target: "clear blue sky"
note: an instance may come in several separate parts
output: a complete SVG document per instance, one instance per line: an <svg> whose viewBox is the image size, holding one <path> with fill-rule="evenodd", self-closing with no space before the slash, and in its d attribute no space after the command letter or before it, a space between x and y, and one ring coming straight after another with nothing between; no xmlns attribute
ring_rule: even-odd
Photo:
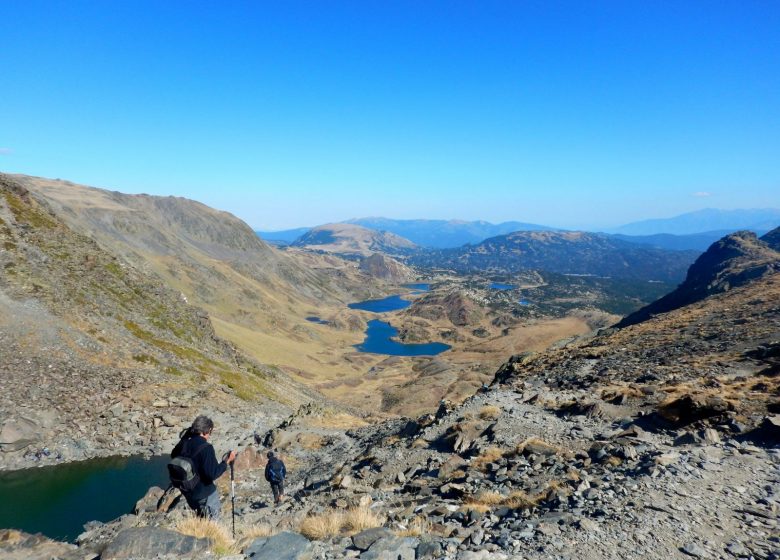
<svg viewBox="0 0 780 560"><path fill-rule="evenodd" d="M516 220L566 227L611 226L643 218L664 217L704 208L780 207L780 2L479 1L233 2L52 2L0 0L0 170L65 179L127 192L185 196L236 214L257 229L273 230L366 216Z"/></svg>

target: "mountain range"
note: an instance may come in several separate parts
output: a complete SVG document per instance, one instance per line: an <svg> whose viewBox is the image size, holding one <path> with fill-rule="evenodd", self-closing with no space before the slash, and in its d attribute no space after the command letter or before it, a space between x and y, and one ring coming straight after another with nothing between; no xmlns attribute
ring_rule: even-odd
<svg viewBox="0 0 780 560"><path fill-rule="evenodd" d="M601 276L668 282L680 281L698 253L693 251L670 251L626 242L606 235L581 232L546 232L517 232L488 239L476 245L469 245L455 249L432 250L414 255L408 262L419 266L448 269L461 273L484 271L503 274L535 269L565 274Z"/></svg>
<svg viewBox="0 0 780 560"><path fill-rule="evenodd" d="M709 245L724 236L737 230L748 229L761 235L777 226L780 221L780 210L770 209L744 210L723 210L708 209L677 216L672 218L647 220L631 223L604 232L628 242L673 250L706 250ZM379 217L346 220L342 223L358 225L379 232L389 232L404 238L422 248L446 249L460 247L467 244L477 244L489 238L520 231L565 231L561 229L543 225L512 221L495 224L484 221L442 220L401 220ZM256 231L262 239L276 244L285 245L294 243L313 228L304 228L276 231Z"/></svg>
<svg viewBox="0 0 780 560"><path fill-rule="evenodd" d="M644 220L627 224L607 231L611 233L634 236L640 236L660 234L687 235L718 231L728 233L739 230L752 230L762 234L776 227L780 222L780 209L773 209L739 209L733 210L705 209L676 216L671 218Z"/></svg>

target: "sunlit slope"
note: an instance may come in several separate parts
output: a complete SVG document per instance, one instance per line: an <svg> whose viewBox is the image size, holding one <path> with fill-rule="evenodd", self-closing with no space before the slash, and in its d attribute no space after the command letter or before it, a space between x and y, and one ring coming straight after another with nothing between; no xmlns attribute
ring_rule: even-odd
<svg viewBox="0 0 780 560"><path fill-rule="evenodd" d="M243 222L234 216L184 198L124 194L53 180L15 175L16 180L45 199L72 228L91 236L110 251L159 275L166 284L179 291L191 302L204 308L214 318L215 331L260 361L307 373L316 364L320 375L329 373L308 357L326 349L360 342L362 335L358 332L334 328L316 329L316 336L310 336L311 325L305 318L312 315L331 317L343 312L346 303L371 292L371 286L352 264L330 257L280 251L266 244ZM311 351L300 352L299 345L304 340L312 346ZM335 374L338 368L325 365Z"/></svg>

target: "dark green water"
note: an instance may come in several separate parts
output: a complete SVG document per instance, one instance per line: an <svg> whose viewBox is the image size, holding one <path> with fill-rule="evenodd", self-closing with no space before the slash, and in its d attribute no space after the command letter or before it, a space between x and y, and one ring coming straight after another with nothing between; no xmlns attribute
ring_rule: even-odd
<svg viewBox="0 0 780 560"><path fill-rule="evenodd" d="M169 456L155 456L148 460L141 457L114 457L8 472L0 472L0 528L13 528L32 533L40 532L53 539L73 541L83 530L83 524L91 520L108 521L132 511L135 504L146 492L150 486L156 485L165 488L168 483L167 464Z"/></svg>

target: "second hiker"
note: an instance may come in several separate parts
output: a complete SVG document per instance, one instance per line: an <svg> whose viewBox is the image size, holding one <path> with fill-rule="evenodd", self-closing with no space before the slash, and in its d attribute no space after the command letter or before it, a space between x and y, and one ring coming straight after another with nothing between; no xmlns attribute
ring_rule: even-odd
<svg viewBox="0 0 780 560"><path fill-rule="evenodd" d="M279 504L282 500L284 493L284 480L286 476L286 468L283 462L271 451L267 452L268 462L265 468L265 478L270 483L274 498L274 503Z"/></svg>

